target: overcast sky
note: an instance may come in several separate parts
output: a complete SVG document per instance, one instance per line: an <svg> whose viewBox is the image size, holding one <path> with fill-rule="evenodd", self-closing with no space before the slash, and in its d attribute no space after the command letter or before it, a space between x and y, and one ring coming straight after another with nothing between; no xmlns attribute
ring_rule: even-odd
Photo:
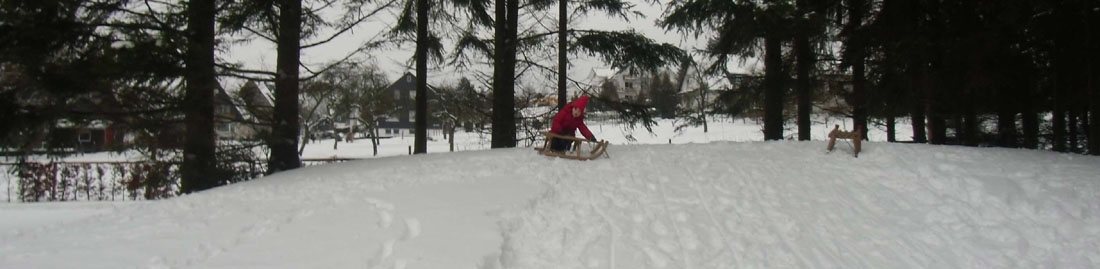
<svg viewBox="0 0 1100 269"><path fill-rule="evenodd" d="M639 32L656 41L675 45L683 49L694 50L703 46L705 37L698 39L683 36L675 32L667 32L655 25L656 20L660 18L664 6L653 6L641 0L631 0L636 6L634 10L644 13L646 17L633 17L629 23L617 18L610 18L602 14L593 13L573 24L575 29L624 30L633 30ZM314 69L344 57L365 42L376 37L378 32L386 28L393 23L393 15L383 15L362 23L353 32L341 36L328 44L303 50L301 54L302 62ZM247 44L235 46L218 56L230 61L243 64L247 67L274 71L276 56L274 44L263 40L255 40ZM407 68L405 64L411 59L415 45L407 44L400 47L370 51L357 58L375 62L387 75L390 80L396 79L406 72L415 73L415 70ZM599 59L585 55L576 55L571 58L570 78L580 80L588 76L592 69L606 66ZM429 72L429 83L435 85L455 84L460 77L473 75L460 73L449 67L443 69ZM523 83L538 89L548 87L547 91L553 91L554 81L536 82L529 79ZM454 46L453 41L444 41L444 48L451 54ZM224 81L230 87L237 87L240 81ZM482 70L491 74L491 67L485 65ZM542 21L543 24L556 25L555 21ZM556 58L545 64L556 66ZM749 61L748 68L752 68L755 64ZM557 14L550 14L555 19Z"/></svg>

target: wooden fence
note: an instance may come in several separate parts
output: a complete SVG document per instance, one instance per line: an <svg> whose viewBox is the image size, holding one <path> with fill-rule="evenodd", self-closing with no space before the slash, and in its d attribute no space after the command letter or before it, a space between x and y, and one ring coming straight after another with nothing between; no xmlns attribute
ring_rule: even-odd
<svg viewBox="0 0 1100 269"><path fill-rule="evenodd" d="M0 163L8 179L6 186L7 202L78 201L111 201L150 200L174 197L179 194L180 185L179 163L171 161L116 161L94 162L62 162L41 163L31 162L21 164L13 163ZM233 174L225 184L261 177L265 171L265 161L235 162L226 169ZM350 161L359 159L334 157L329 158L301 159L304 166Z"/></svg>

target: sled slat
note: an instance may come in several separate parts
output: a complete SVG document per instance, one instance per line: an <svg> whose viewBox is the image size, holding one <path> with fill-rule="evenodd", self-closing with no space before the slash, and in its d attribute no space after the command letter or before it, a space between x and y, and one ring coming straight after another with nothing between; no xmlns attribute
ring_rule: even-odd
<svg viewBox="0 0 1100 269"><path fill-rule="evenodd" d="M579 137L560 135L548 132L544 132L545 139L542 147L537 147L534 149L543 155L568 159L577 160L590 160L595 159L606 154L606 150L609 144L607 141L592 142ZM556 152L551 149L552 141L555 138L565 139L573 141L572 146L573 155L568 152ZM595 144L592 149L588 152L587 156L583 154L580 149L585 142Z"/></svg>

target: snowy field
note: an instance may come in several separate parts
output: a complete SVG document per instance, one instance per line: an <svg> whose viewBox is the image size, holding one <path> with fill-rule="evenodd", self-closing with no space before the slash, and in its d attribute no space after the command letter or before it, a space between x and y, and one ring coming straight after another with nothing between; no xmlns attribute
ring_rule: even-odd
<svg viewBox="0 0 1100 269"><path fill-rule="evenodd" d="M470 151L410 156L393 156L305 168L173 199L146 202L0 203L0 268L1038 268L1100 268L1100 158L1043 151L866 142L859 159L851 157L851 148L842 142L832 154L824 154L825 122L814 128L814 142L723 142L761 140L758 124L734 122L712 124L708 134L694 128L678 135L665 123L654 137L637 130L631 135L615 125L591 124L596 136L613 142L609 158L583 162L544 157L527 148ZM316 148L307 154L344 156L342 150L371 153L366 140L336 150ZM429 152L447 151L440 138L429 147ZM407 146L394 143L391 155L405 155ZM476 149L481 140L466 138L466 149ZM886 139L880 131L872 131L872 142Z"/></svg>

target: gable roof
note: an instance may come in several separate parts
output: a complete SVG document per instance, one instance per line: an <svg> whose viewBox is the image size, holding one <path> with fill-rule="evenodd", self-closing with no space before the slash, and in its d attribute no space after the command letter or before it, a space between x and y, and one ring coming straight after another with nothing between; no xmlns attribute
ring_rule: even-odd
<svg viewBox="0 0 1100 269"><path fill-rule="evenodd" d="M233 100L228 94L223 87L219 84L218 90L215 94L215 105L225 105L229 107L229 115L231 120L240 121L244 120L244 116L238 107L233 101ZM223 116L225 115L219 115L215 109L215 117Z"/></svg>

